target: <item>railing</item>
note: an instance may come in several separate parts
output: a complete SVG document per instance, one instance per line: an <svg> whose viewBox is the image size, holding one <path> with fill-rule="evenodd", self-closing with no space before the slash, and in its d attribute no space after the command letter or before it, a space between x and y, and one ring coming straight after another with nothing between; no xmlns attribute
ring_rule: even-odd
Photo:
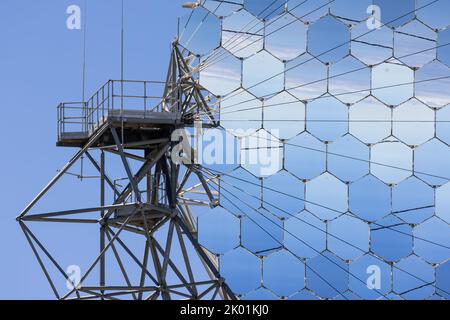
<svg viewBox="0 0 450 320"><path fill-rule="evenodd" d="M164 205L168 205L167 201L167 197L166 188L164 183L160 183L156 189L158 195L157 200L158 204ZM151 174L148 177L152 184L148 190L139 190L141 197L148 200L149 197L154 190L153 182L154 184L155 175ZM116 190L123 191L124 184L128 184L130 178L124 177L126 178L121 178L114 180L114 189ZM127 204L132 204L136 202L135 193L132 191L126 199L121 202ZM114 197L114 201L117 201L117 195L115 192Z"/></svg>
<svg viewBox="0 0 450 320"><path fill-rule="evenodd" d="M153 81L119 80L111 80L106 83L86 102L70 102L62 103L57 107L58 119L58 139L60 140L64 135L69 133L76 134L88 134L97 128L105 119L112 110L138 110L143 111L143 117L149 111L162 111L162 93L164 92L165 82Z"/></svg>

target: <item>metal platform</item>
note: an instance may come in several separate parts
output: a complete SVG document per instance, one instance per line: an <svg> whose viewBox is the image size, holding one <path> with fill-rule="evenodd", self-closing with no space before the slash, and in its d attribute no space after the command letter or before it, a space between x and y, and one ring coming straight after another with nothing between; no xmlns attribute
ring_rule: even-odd
<svg viewBox="0 0 450 320"><path fill-rule="evenodd" d="M58 129L57 146L66 147L83 147L103 126L107 124L121 130L127 137L126 142L140 141L158 138L163 133L168 133L164 129L171 130L181 124L181 115L177 112L167 112L162 105L162 97L155 93L163 91L162 82L150 81L116 81L110 80L103 86L86 102L75 102L61 103L58 107ZM114 141L108 132L105 136L100 138L96 148L105 144L110 144Z"/></svg>
<svg viewBox="0 0 450 320"><path fill-rule="evenodd" d="M97 120L99 121L87 131L75 132L61 132L58 136L57 146L64 147L81 147L85 145L93 135L95 135L101 127L107 124L124 131L127 137L126 142L131 143L135 142L161 138L163 135L160 133L165 133L182 124L180 114L175 113L133 110L109 110L106 115ZM99 142L98 147L110 144L114 141L108 132Z"/></svg>
<svg viewBox="0 0 450 320"><path fill-rule="evenodd" d="M164 219L171 215L172 211L170 207L162 205L156 206L147 203L143 205L142 214L136 216L129 220L129 225L144 229L146 222L147 226L150 230L155 230L160 223L164 221ZM121 223L134 214L134 212L138 207L137 203L133 205L128 205L116 210L113 219L110 219L111 223Z"/></svg>

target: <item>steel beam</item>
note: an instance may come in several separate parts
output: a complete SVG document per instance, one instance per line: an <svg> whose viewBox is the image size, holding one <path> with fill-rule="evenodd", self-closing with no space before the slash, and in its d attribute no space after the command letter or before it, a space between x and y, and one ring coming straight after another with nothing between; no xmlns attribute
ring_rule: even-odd
<svg viewBox="0 0 450 320"><path fill-rule="evenodd" d="M58 173L31 202L21 213L16 219L19 220L28 213L41 198L53 187L56 183L85 153L98 139L100 137L108 130L109 126L108 124L105 124L97 131L95 135L92 136L87 144L79 151L76 154Z"/></svg>
<svg viewBox="0 0 450 320"><path fill-rule="evenodd" d="M190 68L178 46L174 42L161 111L175 113L178 120L172 123L157 122L158 118L167 118L164 114L156 115L154 124L151 117L143 119L140 125L136 116L132 120L132 130L146 131L141 135L148 139L153 131L146 130L154 126L161 129L154 139L135 141L140 135L131 134L134 142L125 142L128 131L123 131L124 125L130 125L125 118L111 117L102 119L102 125L93 124L94 132L88 132L91 136L88 141L22 212L17 218L38 261L57 298L72 299L75 293L77 299L90 300L95 299L114 300L120 297L130 297L140 300L171 299L176 298L199 299L210 297L214 299L219 295L227 300L236 298L219 274L216 258L198 244L196 227L189 204L197 204L214 206L217 202L215 195L209 188L210 181L195 167L186 167L186 172L181 177L181 166L172 162L168 154L175 145L168 135L178 127L190 126L197 117L208 118L212 126L217 123L200 87L192 76ZM99 223L98 253L80 279L80 287L76 286L62 297L58 293L55 285L39 254L39 248L68 281L68 275L27 227L23 221L65 223ZM30 211L36 204L83 155L87 157L99 174L99 206L95 207L50 212L30 215ZM106 172L106 152L115 156L119 156L127 176L127 186L118 188ZM110 285L106 278L108 264L106 258L106 252L111 252L127 286ZM143 256L139 259L120 237L124 231L145 237ZM121 255L124 251L139 268L140 278L133 284L128 268ZM203 279L196 275L192 265L193 259L201 262L207 274ZM99 267L99 277L92 286L85 283L95 267ZM134 174L131 169L129 159L142 162L138 171ZM201 182L192 188L185 190L189 178L197 178ZM99 219L84 219L81 214L99 213ZM110 206L106 189L109 185L114 194L114 198ZM97 150L101 153L99 163L88 150ZM201 200L185 198L186 193L201 195ZM126 151L131 150L143 150L143 156ZM143 180L145 179L145 190L138 189ZM174 251L178 241L180 252ZM119 123L123 126L122 131L118 133ZM135 203L130 203L133 195L136 199ZM164 243L157 241L164 235ZM146 286L147 279L154 283ZM174 254L178 254L182 257L175 259Z"/></svg>

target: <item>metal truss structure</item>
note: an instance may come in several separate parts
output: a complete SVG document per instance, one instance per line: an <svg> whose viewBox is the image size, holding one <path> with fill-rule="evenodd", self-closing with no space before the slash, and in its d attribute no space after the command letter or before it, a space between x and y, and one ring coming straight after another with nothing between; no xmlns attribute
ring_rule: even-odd
<svg viewBox="0 0 450 320"><path fill-rule="evenodd" d="M215 126L217 122L214 110L209 109L205 96L191 73L192 56L174 43L169 70L163 97L158 105L147 110L148 101L151 97L147 92L147 82L132 82L144 86L144 93L140 98L145 101L143 110L132 110L125 108L127 98L137 98L124 93L125 81L119 81L121 94L116 94L118 81L110 81L87 102L62 104L58 108L59 121L58 146L80 147L78 152L22 212L17 219L56 297L60 299L115 299L119 298L148 299L235 299L235 296L219 273L216 257L198 244L196 226L191 215L192 205L213 206L218 205L217 193L210 190L211 178L204 177L198 166L175 163L171 157L180 142L171 138L174 131L192 126L195 120L201 120L206 126ZM100 231L100 247L99 254L76 283L72 279L28 226L32 222L89 224L98 224ZM99 193L100 205L96 207L35 214L30 214L31 210L77 162L86 157L99 174ZM127 185L122 188L108 175L106 153L119 158L125 172ZM107 276L108 264L105 259L108 254L114 256L126 284L122 286L111 283ZM140 235L144 245L143 258L138 257L121 238L125 232ZM60 292L45 262L49 262L74 287L63 296ZM134 283L120 254L119 248L137 265L140 275L139 283ZM205 269L204 279L200 279L202 273L192 266L194 260ZM84 218L86 214L100 213L100 219ZM89 282L91 273L98 273L95 285ZM107 189L111 190L114 200L110 204L107 195ZM75 131L66 127L74 124L82 128ZM67 114L73 110L82 116L74 117ZM135 163L139 163L139 169L134 171Z"/></svg>
<svg viewBox="0 0 450 320"><path fill-rule="evenodd" d="M180 18L166 81L109 81L86 102L62 103L58 108L58 146L81 149L17 218L57 298L68 299L236 299L248 300L385 299L450 299L450 170L445 160L450 159L450 83L449 18L449 0L402 1L402 6L389 1L262 0L203 0L183 5L193 11ZM68 207L69 199L87 209L50 211L44 200L62 188L74 198L58 194L55 203ZM70 189L74 184L59 185L72 177L100 182L80 193ZM86 272L78 277L63 268L74 263ZM51 222L58 226L57 234L44 241ZM197 140L187 150L184 141L193 134ZM89 253L96 256L92 264L85 263ZM60 295L62 285L70 287L68 294ZM89 160L91 172L85 172L84 159ZM91 207L84 194L95 195ZM57 261L54 250L66 250ZM79 224L83 231L66 234ZM73 241L77 249L65 249ZM377 18L374 7L384 14ZM100 241L100 249L90 246ZM56 273L64 281L54 281ZM199 126L206 129L197 136ZM43 221L47 227L38 230Z"/></svg>

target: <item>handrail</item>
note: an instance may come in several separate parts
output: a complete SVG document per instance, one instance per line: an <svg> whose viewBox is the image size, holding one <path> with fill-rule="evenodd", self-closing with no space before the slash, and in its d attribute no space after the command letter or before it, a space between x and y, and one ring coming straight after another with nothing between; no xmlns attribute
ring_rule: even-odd
<svg viewBox="0 0 450 320"><path fill-rule="evenodd" d="M162 111L162 101L163 97L158 95L157 92L164 92L165 82L160 81L140 80L109 80L98 89L87 101L81 102L68 102L60 103L57 108L58 140L60 140L64 134L71 133L77 133L88 134L104 121L106 116L113 110L126 110L132 108L144 111L144 117L147 111Z"/></svg>

